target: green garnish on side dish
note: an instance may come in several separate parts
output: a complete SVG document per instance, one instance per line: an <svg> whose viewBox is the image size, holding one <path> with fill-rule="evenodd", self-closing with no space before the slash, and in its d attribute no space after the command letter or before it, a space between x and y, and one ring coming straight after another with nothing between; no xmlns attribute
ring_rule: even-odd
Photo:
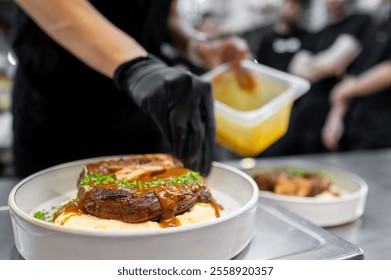
<svg viewBox="0 0 391 280"><path fill-rule="evenodd" d="M308 172L305 171L305 170L298 168L290 168L292 169L288 169L288 171L289 175L297 177L304 177Z"/></svg>
<svg viewBox="0 0 391 280"><path fill-rule="evenodd" d="M87 176L82 180L80 181L80 185L87 188L91 184L97 186L103 184L113 184L119 187L134 188L141 188L146 189L159 186L164 184L169 185L176 185L181 184L184 188L195 184L202 187L203 183L201 179L201 175L197 172L190 171L178 177L171 179L157 179L150 181L145 182L137 180L133 181L123 180L123 181L116 179L115 174L104 175L97 173L92 174Z"/></svg>

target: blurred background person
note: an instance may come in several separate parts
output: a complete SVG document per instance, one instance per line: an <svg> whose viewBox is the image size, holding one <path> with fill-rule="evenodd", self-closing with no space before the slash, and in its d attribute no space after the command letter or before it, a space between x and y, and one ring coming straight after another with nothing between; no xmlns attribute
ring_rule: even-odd
<svg viewBox="0 0 391 280"><path fill-rule="evenodd" d="M167 21L169 33L169 38L158 42L160 49L161 56L171 65L190 70L191 72L199 75L224 63L228 63L246 58L250 56L250 52L246 41L236 36L224 36L224 38L219 38L220 32L219 27L215 20L215 16L212 11L206 11L200 15L199 22L189 30L187 25L184 24L184 20L178 12L178 0L171 0L171 6ZM193 32L199 32L208 37L213 39L203 40L197 39Z"/></svg>
<svg viewBox="0 0 391 280"><path fill-rule="evenodd" d="M301 27L300 23L307 0L284 0L281 5L278 20L270 29L269 33L265 35L261 40L259 47L255 56L259 63L266 65L279 70L287 72L291 60L298 51L302 49L307 49L311 46L310 39L310 33Z"/></svg>
<svg viewBox="0 0 391 280"><path fill-rule="evenodd" d="M310 91L297 101L295 110L292 115L292 121L295 125L289 129L287 137L290 141L289 145L289 149L285 154L318 153L327 151L323 144L321 137L321 131L330 108L329 97L329 92L344 74L346 70L361 52L362 44L363 40L371 21L369 15L357 14L354 10L348 11L347 0L325 0L330 23L322 30L313 34L311 44L307 50L302 50L295 55L288 67L288 71L292 73L306 78L312 82Z"/></svg>
<svg viewBox="0 0 391 280"><path fill-rule="evenodd" d="M388 18L379 23L374 24L374 27L370 29L363 52L352 66L347 77L333 88L331 95L332 107L323 130L322 137L324 144L331 151L342 150L373 149L391 147L391 18L388 14Z"/></svg>

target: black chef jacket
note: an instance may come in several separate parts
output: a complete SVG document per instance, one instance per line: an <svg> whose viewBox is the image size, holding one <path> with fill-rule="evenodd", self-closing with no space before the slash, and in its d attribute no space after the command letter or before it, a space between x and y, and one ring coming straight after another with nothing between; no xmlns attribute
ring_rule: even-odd
<svg viewBox="0 0 391 280"><path fill-rule="evenodd" d="M348 113L345 119L345 131L341 143L341 150L369 149L391 147L391 87L371 95L363 97L359 97L352 100ZM363 51L350 70L350 74L357 76L380 63L387 61L391 62L391 16L388 20L377 25L370 32L365 45Z"/></svg>
<svg viewBox="0 0 391 280"><path fill-rule="evenodd" d="M310 33L299 27L294 27L291 32L287 34L283 34L276 31L273 26L273 28L261 41L260 45L258 49L256 58L260 63L271 67L279 70L287 72L288 66L290 62L293 57L299 50L304 49L308 49L311 45L309 41L311 37L310 38Z"/></svg>
<svg viewBox="0 0 391 280"><path fill-rule="evenodd" d="M324 124L330 108L329 98L329 94L333 87L340 81L340 77L330 77L311 84L311 89L302 98L298 100L294 113L292 115L294 126L290 128L288 133L293 134L293 136L288 136L295 142L291 146L292 150L287 152L288 154L307 153L317 153L326 151L321 139L321 130ZM315 34L312 40L312 45L307 49L313 53L317 54L331 47L340 34L348 34L353 36L362 44L371 21L369 16L363 15L351 15L338 22L330 25L321 31Z"/></svg>
<svg viewBox="0 0 391 280"><path fill-rule="evenodd" d="M15 27L16 35L13 42L13 47L19 62L14 84L13 100L14 128L14 155L16 175L25 176L41 169L67 161L96 156L137 153L158 152L162 147L161 135L152 119L144 113L126 96L115 88L112 80L89 68L50 38L23 12L19 11ZM134 38L150 52L159 54L160 43L168 38L166 24L170 0L118 0L114 1L92 0L92 4L115 25Z"/></svg>

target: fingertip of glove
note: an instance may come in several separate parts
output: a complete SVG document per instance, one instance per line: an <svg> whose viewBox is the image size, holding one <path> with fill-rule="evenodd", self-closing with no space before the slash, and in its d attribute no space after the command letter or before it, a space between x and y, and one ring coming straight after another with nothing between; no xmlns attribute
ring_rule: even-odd
<svg viewBox="0 0 391 280"><path fill-rule="evenodd" d="M207 164L206 166L202 166L200 170L201 171L199 171L202 176L207 177L209 175L212 168L212 167L211 163Z"/></svg>

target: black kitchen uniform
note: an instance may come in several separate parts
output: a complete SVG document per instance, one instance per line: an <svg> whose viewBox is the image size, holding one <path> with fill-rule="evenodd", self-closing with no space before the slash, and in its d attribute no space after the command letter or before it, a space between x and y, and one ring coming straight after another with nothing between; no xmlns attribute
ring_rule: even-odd
<svg viewBox="0 0 391 280"><path fill-rule="evenodd" d="M293 57L299 50L304 49L308 49L311 45L310 41L311 37L309 32L299 27L293 27L291 32L285 34L277 32L273 26L272 30L261 40L256 57L259 62L260 63L285 72L287 72L288 66L290 62Z"/></svg>
<svg viewBox="0 0 391 280"><path fill-rule="evenodd" d="M83 158L107 155L139 153L158 152L163 147L161 135L152 119L138 108L130 99L115 88L113 81L88 67L46 35L25 13L19 10L15 27L16 31L13 46L19 62L14 84L13 100L14 128L14 162L17 176L25 176L41 169L60 163ZM115 1L91 0L92 4L115 25L134 38L150 52L158 55L160 43L168 38L166 24L170 0L119 0Z"/></svg>
<svg viewBox="0 0 391 280"><path fill-rule="evenodd" d="M295 110L292 116L294 127L290 127L288 133L288 137L293 140L290 144L290 149L286 154L317 153L326 151L321 139L321 131L323 127L330 108L329 97L330 92L335 85L340 81L341 77L330 77L311 84L311 88L303 97L298 100ZM314 34L313 43L308 49L311 53L317 54L331 47L338 37L342 34L348 34L356 38L362 44L371 21L369 16L363 15L351 15L338 22L330 25L318 33Z"/></svg>
<svg viewBox="0 0 391 280"><path fill-rule="evenodd" d="M266 34L261 41L258 49L256 59L262 64L286 72L291 61L295 54L302 49L307 49L311 47L311 41L313 37L309 32L297 26L294 26L291 32L284 34L277 31L272 27L269 33ZM277 156L287 154L291 149L292 140L289 138L293 135L290 133L287 134L260 155L262 156ZM294 127L293 118L291 118L289 127ZM295 106L292 108L294 115Z"/></svg>
<svg viewBox="0 0 391 280"><path fill-rule="evenodd" d="M345 119L345 131L341 143L341 150L371 149L391 147L391 87L370 95L353 99L351 103ZM370 69L380 63L387 61L391 63L391 19L375 26L370 32L363 51L351 69L350 74L357 76Z"/></svg>

